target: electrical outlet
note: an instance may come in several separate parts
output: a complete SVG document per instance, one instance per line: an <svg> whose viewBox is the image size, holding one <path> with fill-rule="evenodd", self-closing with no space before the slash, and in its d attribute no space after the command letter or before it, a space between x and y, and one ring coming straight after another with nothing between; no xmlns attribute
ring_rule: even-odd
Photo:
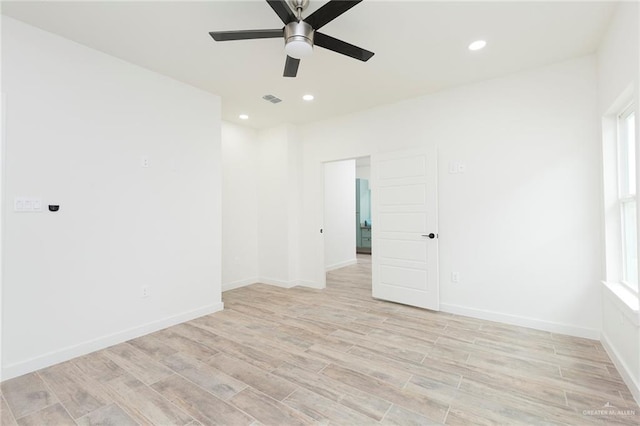
<svg viewBox="0 0 640 426"><path fill-rule="evenodd" d="M150 295L150 287L148 286L143 286L141 289L141 297L144 298L149 297Z"/></svg>
<svg viewBox="0 0 640 426"><path fill-rule="evenodd" d="M458 272L452 272L451 275L451 281L454 283L459 283L460 281L460 273Z"/></svg>
<svg viewBox="0 0 640 426"><path fill-rule="evenodd" d="M146 168L148 168L150 165L150 161L148 156L142 156L141 159L141 167Z"/></svg>
<svg viewBox="0 0 640 426"><path fill-rule="evenodd" d="M449 165L449 173L452 174L456 174L461 173L459 174L465 173L466 169L466 165L462 163L458 162L450 162Z"/></svg>

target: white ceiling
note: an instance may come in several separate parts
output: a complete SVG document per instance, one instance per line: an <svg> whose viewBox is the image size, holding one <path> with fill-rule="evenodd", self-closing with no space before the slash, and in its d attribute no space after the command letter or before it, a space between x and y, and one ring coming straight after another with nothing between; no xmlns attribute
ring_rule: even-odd
<svg viewBox="0 0 640 426"><path fill-rule="evenodd" d="M316 47L311 58L303 59L296 79L282 77L285 55L282 39L269 39L215 43L207 33L214 30L282 28L281 21L265 1L217 1L69 2L3 2L1 13L221 96L224 120L258 128L269 127L284 123L305 123L372 107L593 53L605 31L615 6L613 2L450 2L365 0L323 28L322 32L375 52L375 57L365 63ZM475 39L486 39L489 45L482 51L470 52L466 46ZM261 99L264 94L272 94L282 99L280 104L272 104ZM327 1L312 0L305 17ZM313 93L317 99L310 103L300 99L304 93ZM251 118L245 122L238 119L240 113L247 113Z"/></svg>

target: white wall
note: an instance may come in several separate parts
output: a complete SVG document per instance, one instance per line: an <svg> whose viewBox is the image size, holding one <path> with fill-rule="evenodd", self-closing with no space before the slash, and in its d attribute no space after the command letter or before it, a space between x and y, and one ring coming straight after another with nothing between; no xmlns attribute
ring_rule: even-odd
<svg viewBox="0 0 640 426"><path fill-rule="evenodd" d="M258 152L259 161L258 170L258 218L259 280L264 283L286 287L297 286L299 249L299 234L300 208L299 204L300 196L300 145L296 129L292 126L287 125L260 132Z"/></svg>
<svg viewBox="0 0 640 426"><path fill-rule="evenodd" d="M599 229L600 217L599 172L600 168L595 61L592 56L476 84L305 126L302 130L304 149L302 217L306 220L301 228L301 280L324 284L324 265L310 255L322 247L322 238L313 232L322 221L322 162L370 155L379 152L415 147L438 145L439 151L440 290L442 308L448 311L576 335L597 338L600 333L602 307L599 280L602 274ZM466 164L465 174L448 174L448 164L454 161ZM450 282L451 271L459 271L461 282L457 285Z"/></svg>
<svg viewBox="0 0 640 426"><path fill-rule="evenodd" d="M258 153L258 132L252 129L224 122L222 126L222 289L227 290L258 282L258 218L260 213L258 209L259 162Z"/></svg>
<svg viewBox="0 0 640 426"><path fill-rule="evenodd" d="M356 178L363 179L365 179L369 181L371 180L371 169L370 165L362 165L364 166L357 165L356 168Z"/></svg>
<svg viewBox="0 0 640 426"><path fill-rule="evenodd" d="M325 266L326 270L331 270L354 264L356 263L356 223L355 214L356 210L355 195L356 172L355 160L345 160L343 161L331 162L324 164L324 226Z"/></svg>
<svg viewBox="0 0 640 426"><path fill-rule="evenodd" d="M3 370L2 372L3 358L2 333L3 325L2 321L3 315L2 304L3 306L3 299L2 294L4 274L3 270L4 260L4 214L2 213L5 205L5 178L4 174L5 168L5 156L4 152L5 142L5 132L6 128L5 121L5 95L0 83L0 382L3 380ZM2 66L0 66L0 82L2 81ZM2 32L2 21L0 18L0 35ZM1 56L1 44L0 42L0 58Z"/></svg>
<svg viewBox="0 0 640 426"><path fill-rule="evenodd" d="M220 98L3 16L2 21L2 91L7 94L6 169L6 197L3 204L5 254L3 292L3 380L164 327L221 309L220 257L221 225ZM13 213L13 198L19 196L41 197L44 204L60 204L58 213ZM149 156L151 167L141 168L141 156ZM141 298L141 286L150 286L150 297Z"/></svg>
<svg viewBox="0 0 640 426"><path fill-rule="evenodd" d="M616 155L615 150L615 135L610 134L608 127L615 118L608 115L616 112L617 102L628 102L632 99L636 106L640 105L640 43L639 39L640 9L637 2L624 2L619 5L598 52L598 80L599 116L603 118L603 150L605 161L605 174L604 184L608 191L604 198L604 208L605 214L609 209L612 195L618 191L615 177L610 176L611 171L615 174ZM601 277L610 283L603 287L603 314L602 341L611 357L636 399L640 403L640 315L638 311L637 294L635 298L635 310L623 302L617 294L625 294L617 291L615 282L619 276L617 261L620 257L614 252L619 244L619 230L610 214L606 214L604 224L601 228L606 230L605 239L607 250L606 259L603 252L602 263L607 266ZM640 114L636 114L636 129L640 129ZM636 146L640 146L640 135L636 134ZM627 295L626 300L632 300L634 296ZM636 149L636 153L640 155L640 150Z"/></svg>

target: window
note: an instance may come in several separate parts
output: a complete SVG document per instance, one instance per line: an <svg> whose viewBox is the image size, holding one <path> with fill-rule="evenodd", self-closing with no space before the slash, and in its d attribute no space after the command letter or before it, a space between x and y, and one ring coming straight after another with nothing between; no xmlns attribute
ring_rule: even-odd
<svg viewBox="0 0 640 426"><path fill-rule="evenodd" d="M638 292L638 255L637 232L636 171L636 150L635 111L632 104L618 116L617 124L618 130L618 181L620 214L621 222L622 261L623 283Z"/></svg>

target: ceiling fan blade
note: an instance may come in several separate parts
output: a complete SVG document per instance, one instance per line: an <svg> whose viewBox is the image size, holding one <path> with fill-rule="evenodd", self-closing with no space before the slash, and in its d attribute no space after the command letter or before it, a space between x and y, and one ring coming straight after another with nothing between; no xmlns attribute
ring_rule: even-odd
<svg viewBox="0 0 640 426"><path fill-rule="evenodd" d="M283 37L283 29L270 29L266 30L251 30L229 31L219 31L209 32L212 38L217 41L245 40L250 39L276 38Z"/></svg>
<svg viewBox="0 0 640 426"><path fill-rule="evenodd" d="M315 32L314 37L314 44L327 49L362 61L368 61L374 54L374 53L353 45L319 32Z"/></svg>
<svg viewBox="0 0 640 426"><path fill-rule="evenodd" d="M267 1L271 7L276 13L280 18L285 25L293 21L298 21L295 15L284 0L267 0Z"/></svg>
<svg viewBox="0 0 640 426"><path fill-rule="evenodd" d="M361 2L363 0L355 0L351 1L343 0L331 0L305 19L304 19L313 29L317 30Z"/></svg>
<svg viewBox="0 0 640 426"><path fill-rule="evenodd" d="M289 56L287 56L283 76L286 77L296 77L298 68L299 67L300 59L296 59Z"/></svg>

